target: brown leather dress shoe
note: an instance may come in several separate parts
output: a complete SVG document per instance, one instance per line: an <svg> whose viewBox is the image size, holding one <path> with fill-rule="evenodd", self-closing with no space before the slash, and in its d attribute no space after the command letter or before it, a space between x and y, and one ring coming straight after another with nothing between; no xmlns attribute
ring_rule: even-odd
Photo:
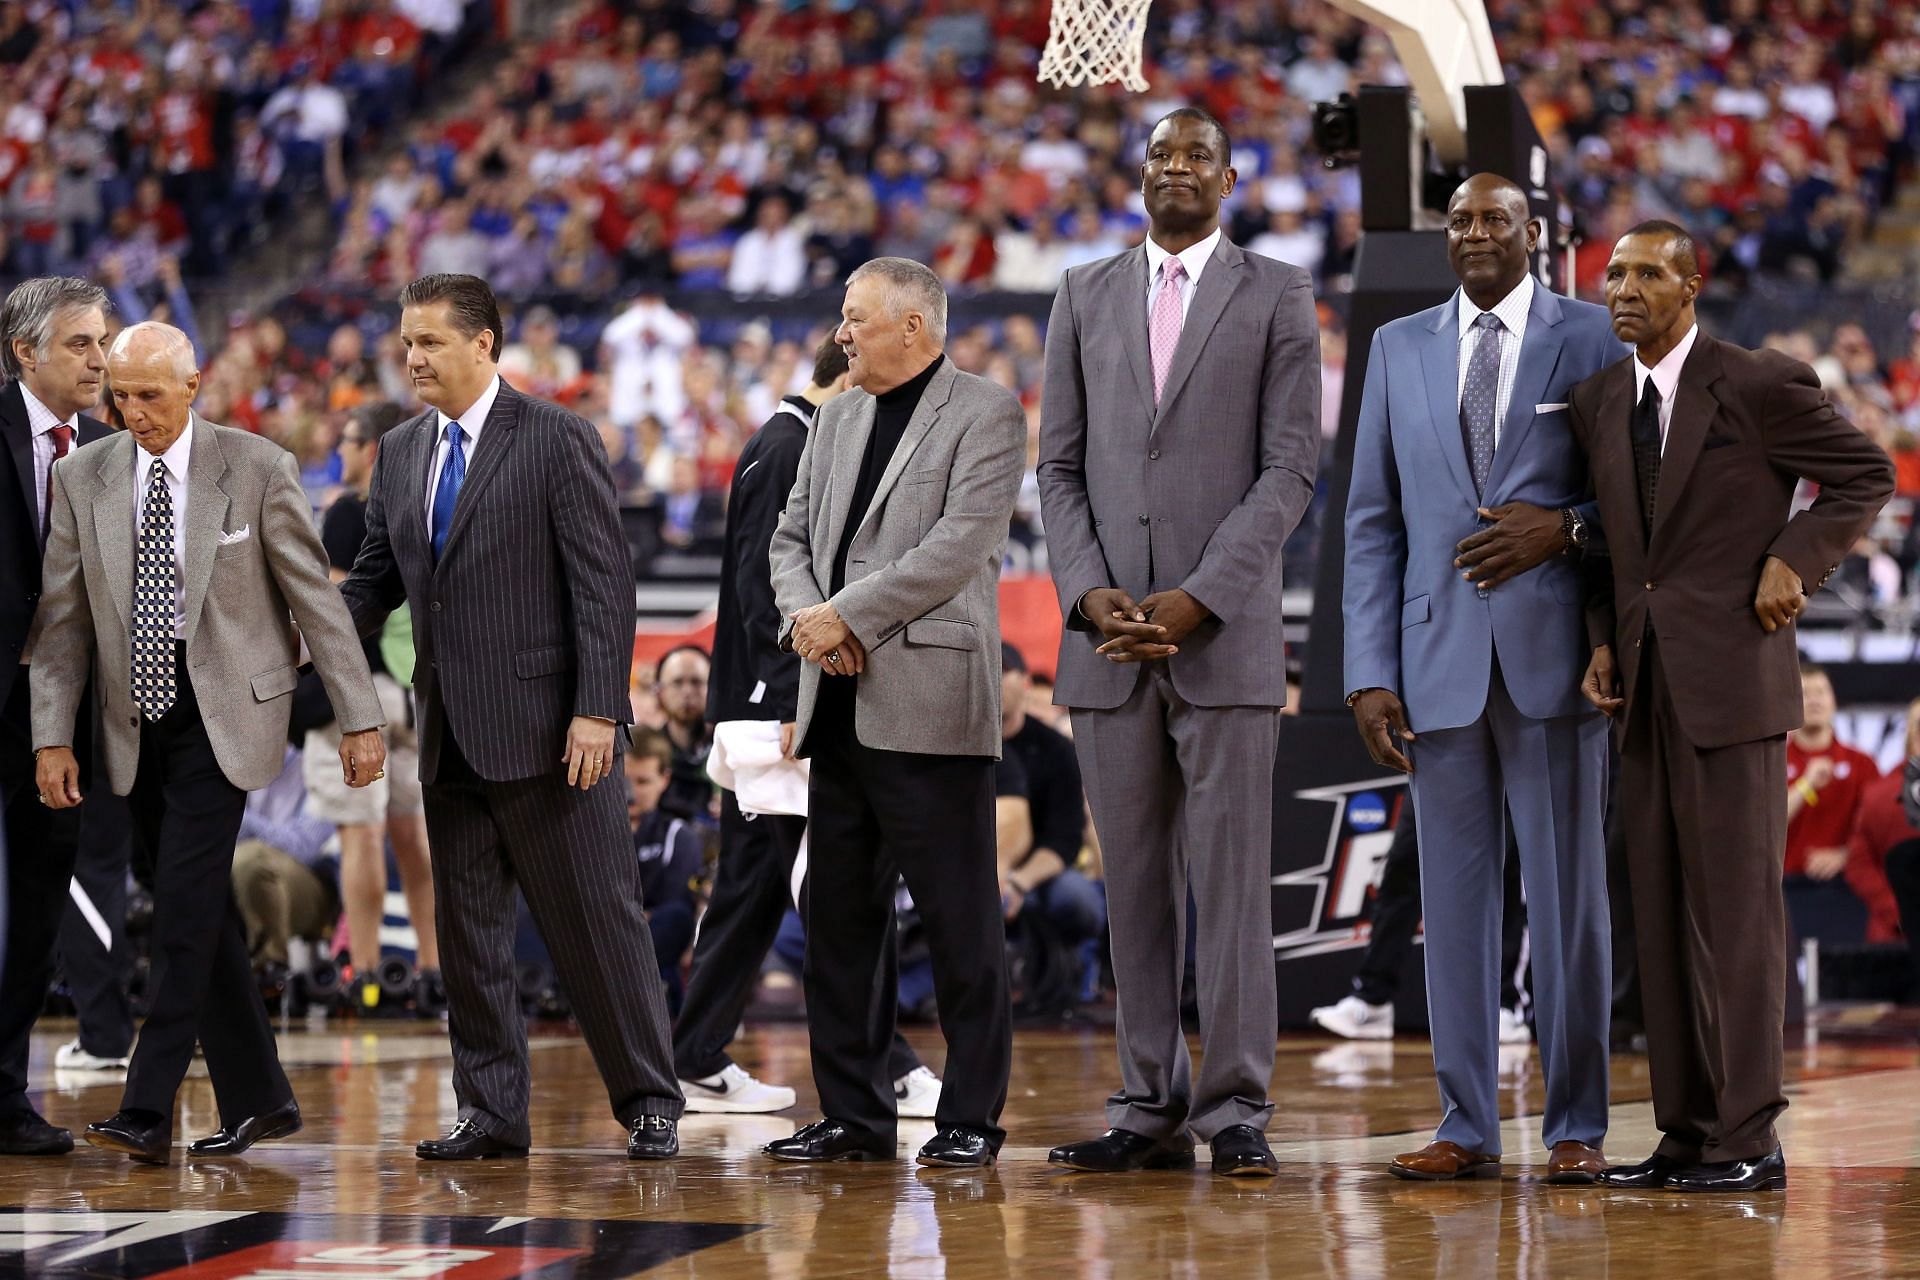
<svg viewBox="0 0 1920 1280"><path fill-rule="evenodd" d="M1397 1177L1410 1180L1443 1181L1466 1177L1499 1177L1501 1172L1501 1156L1470 1151L1450 1141L1435 1141L1420 1151L1398 1155L1389 1165L1389 1172Z"/></svg>
<svg viewBox="0 0 1920 1280"><path fill-rule="evenodd" d="M1553 1185L1594 1185L1606 1167L1604 1155L1597 1147L1570 1140L1556 1143L1552 1149L1547 1168L1546 1183Z"/></svg>

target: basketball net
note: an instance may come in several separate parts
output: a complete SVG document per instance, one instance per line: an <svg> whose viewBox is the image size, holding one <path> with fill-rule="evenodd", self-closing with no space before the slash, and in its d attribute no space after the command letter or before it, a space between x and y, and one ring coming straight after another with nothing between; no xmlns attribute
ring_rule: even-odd
<svg viewBox="0 0 1920 1280"><path fill-rule="evenodd" d="M1120 83L1133 92L1144 92L1150 87L1142 71L1145 19L1151 0L1052 0L1049 36L1039 67L1037 80L1062 88L1086 84Z"/></svg>

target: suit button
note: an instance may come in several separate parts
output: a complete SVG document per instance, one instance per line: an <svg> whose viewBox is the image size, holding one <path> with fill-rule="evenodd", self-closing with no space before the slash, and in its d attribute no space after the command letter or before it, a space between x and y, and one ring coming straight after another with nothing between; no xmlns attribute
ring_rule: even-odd
<svg viewBox="0 0 1920 1280"><path fill-rule="evenodd" d="M1150 460L1158 460L1161 456L1161 452L1156 449L1150 451L1148 456Z"/></svg>
<svg viewBox="0 0 1920 1280"><path fill-rule="evenodd" d="M1644 583L1644 588L1646 591L1651 592L1655 590L1657 585L1655 582L1650 580Z"/></svg>
<svg viewBox="0 0 1920 1280"><path fill-rule="evenodd" d="M430 611L436 614L442 612L442 606L440 602L436 601L430 603Z"/></svg>
<svg viewBox="0 0 1920 1280"><path fill-rule="evenodd" d="M1143 514L1138 517L1138 522L1143 526L1150 524L1150 516Z"/></svg>
<svg viewBox="0 0 1920 1280"><path fill-rule="evenodd" d="M138 728L138 716L129 717L129 727Z"/></svg>

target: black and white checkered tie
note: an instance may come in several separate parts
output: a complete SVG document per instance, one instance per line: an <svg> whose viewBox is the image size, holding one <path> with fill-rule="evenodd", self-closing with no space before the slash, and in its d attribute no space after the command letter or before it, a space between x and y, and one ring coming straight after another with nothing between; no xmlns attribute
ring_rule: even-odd
<svg viewBox="0 0 1920 1280"><path fill-rule="evenodd" d="M135 701L148 721L158 721L174 704L176 697L174 649L175 607L174 513L164 463L156 459L151 467L149 484L143 507L137 554L132 636L132 690Z"/></svg>

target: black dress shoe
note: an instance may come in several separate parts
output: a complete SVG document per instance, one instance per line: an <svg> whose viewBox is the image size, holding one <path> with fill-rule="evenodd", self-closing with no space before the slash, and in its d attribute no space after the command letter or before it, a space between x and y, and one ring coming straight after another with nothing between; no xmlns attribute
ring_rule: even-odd
<svg viewBox="0 0 1920 1280"><path fill-rule="evenodd" d="M462 1119L442 1138L423 1140L416 1145L416 1156L422 1160L445 1161L465 1161L504 1158L521 1159L528 1156L528 1147L511 1145L494 1137L469 1120Z"/></svg>
<svg viewBox="0 0 1920 1280"><path fill-rule="evenodd" d="M1049 1152L1048 1161L1079 1171L1102 1172L1125 1172L1149 1169L1191 1169L1195 1162L1192 1150L1165 1146L1159 1140L1114 1127L1096 1139L1055 1147Z"/></svg>
<svg viewBox="0 0 1920 1280"><path fill-rule="evenodd" d="M262 1115L248 1118L235 1126L224 1126L213 1134L188 1144L189 1156L233 1156L242 1153L257 1142L281 1138L294 1134L303 1127L297 1101L290 1099L284 1104Z"/></svg>
<svg viewBox="0 0 1920 1280"><path fill-rule="evenodd" d="M30 1156L67 1154L73 1150L74 1143L71 1131L50 1124L31 1109L12 1113L0 1118L0 1155Z"/></svg>
<svg viewBox="0 0 1920 1280"><path fill-rule="evenodd" d="M959 1126L944 1127L919 1150L916 1159L920 1165L935 1167L962 1168L990 1168L997 1160L997 1150L986 1136L972 1129Z"/></svg>
<svg viewBox="0 0 1920 1280"><path fill-rule="evenodd" d="M878 1161L894 1159L894 1146L831 1118L824 1118L799 1130L790 1137L769 1143L763 1149L768 1156L781 1161L817 1163L849 1161Z"/></svg>
<svg viewBox="0 0 1920 1280"><path fill-rule="evenodd" d="M1212 1171L1215 1175L1233 1177L1277 1177L1277 1162L1262 1132L1247 1125L1236 1125L1221 1131L1211 1141Z"/></svg>
<svg viewBox="0 0 1920 1280"><path fill-rule="evenodd" d="M666 1160L676 1155L679 1150L676 1121L671 1117L656 1115L642 1115L629 1124L628 1158L632 1160Z"/></svg>
<svg viewBox="0 0 1920 1280"><path fill-rule="evenodd" d="M91 1145L125 1154L135 1161L163 1166L171 1163L171 1116L155 1121L149 1121L123 1110L105 1120L88 1125L84 1135Z"/></svg>
<svg viewBox="0 0 1920 1280"><path fill-rule="evenodd" d="M1784 1190L1787 1185L1787 1171L1783 1151L1777 1146L1771 1153L1756 1159L1692 1164L1675 1170L1667 1177L1666 1188L1673 1191L1694 1192L1746 1192Z"/></svg>
<svg viewBox="0 0 1920 1280"><path fill-rule="evenodd" d="M1607 1167L1599 1176L1598 1181L1603 1185L1626 1189L1659 1189L1665 1187L1671 1174L1687 1165L1682 1161L1656 1153L1639 1164Z"/></svg>

